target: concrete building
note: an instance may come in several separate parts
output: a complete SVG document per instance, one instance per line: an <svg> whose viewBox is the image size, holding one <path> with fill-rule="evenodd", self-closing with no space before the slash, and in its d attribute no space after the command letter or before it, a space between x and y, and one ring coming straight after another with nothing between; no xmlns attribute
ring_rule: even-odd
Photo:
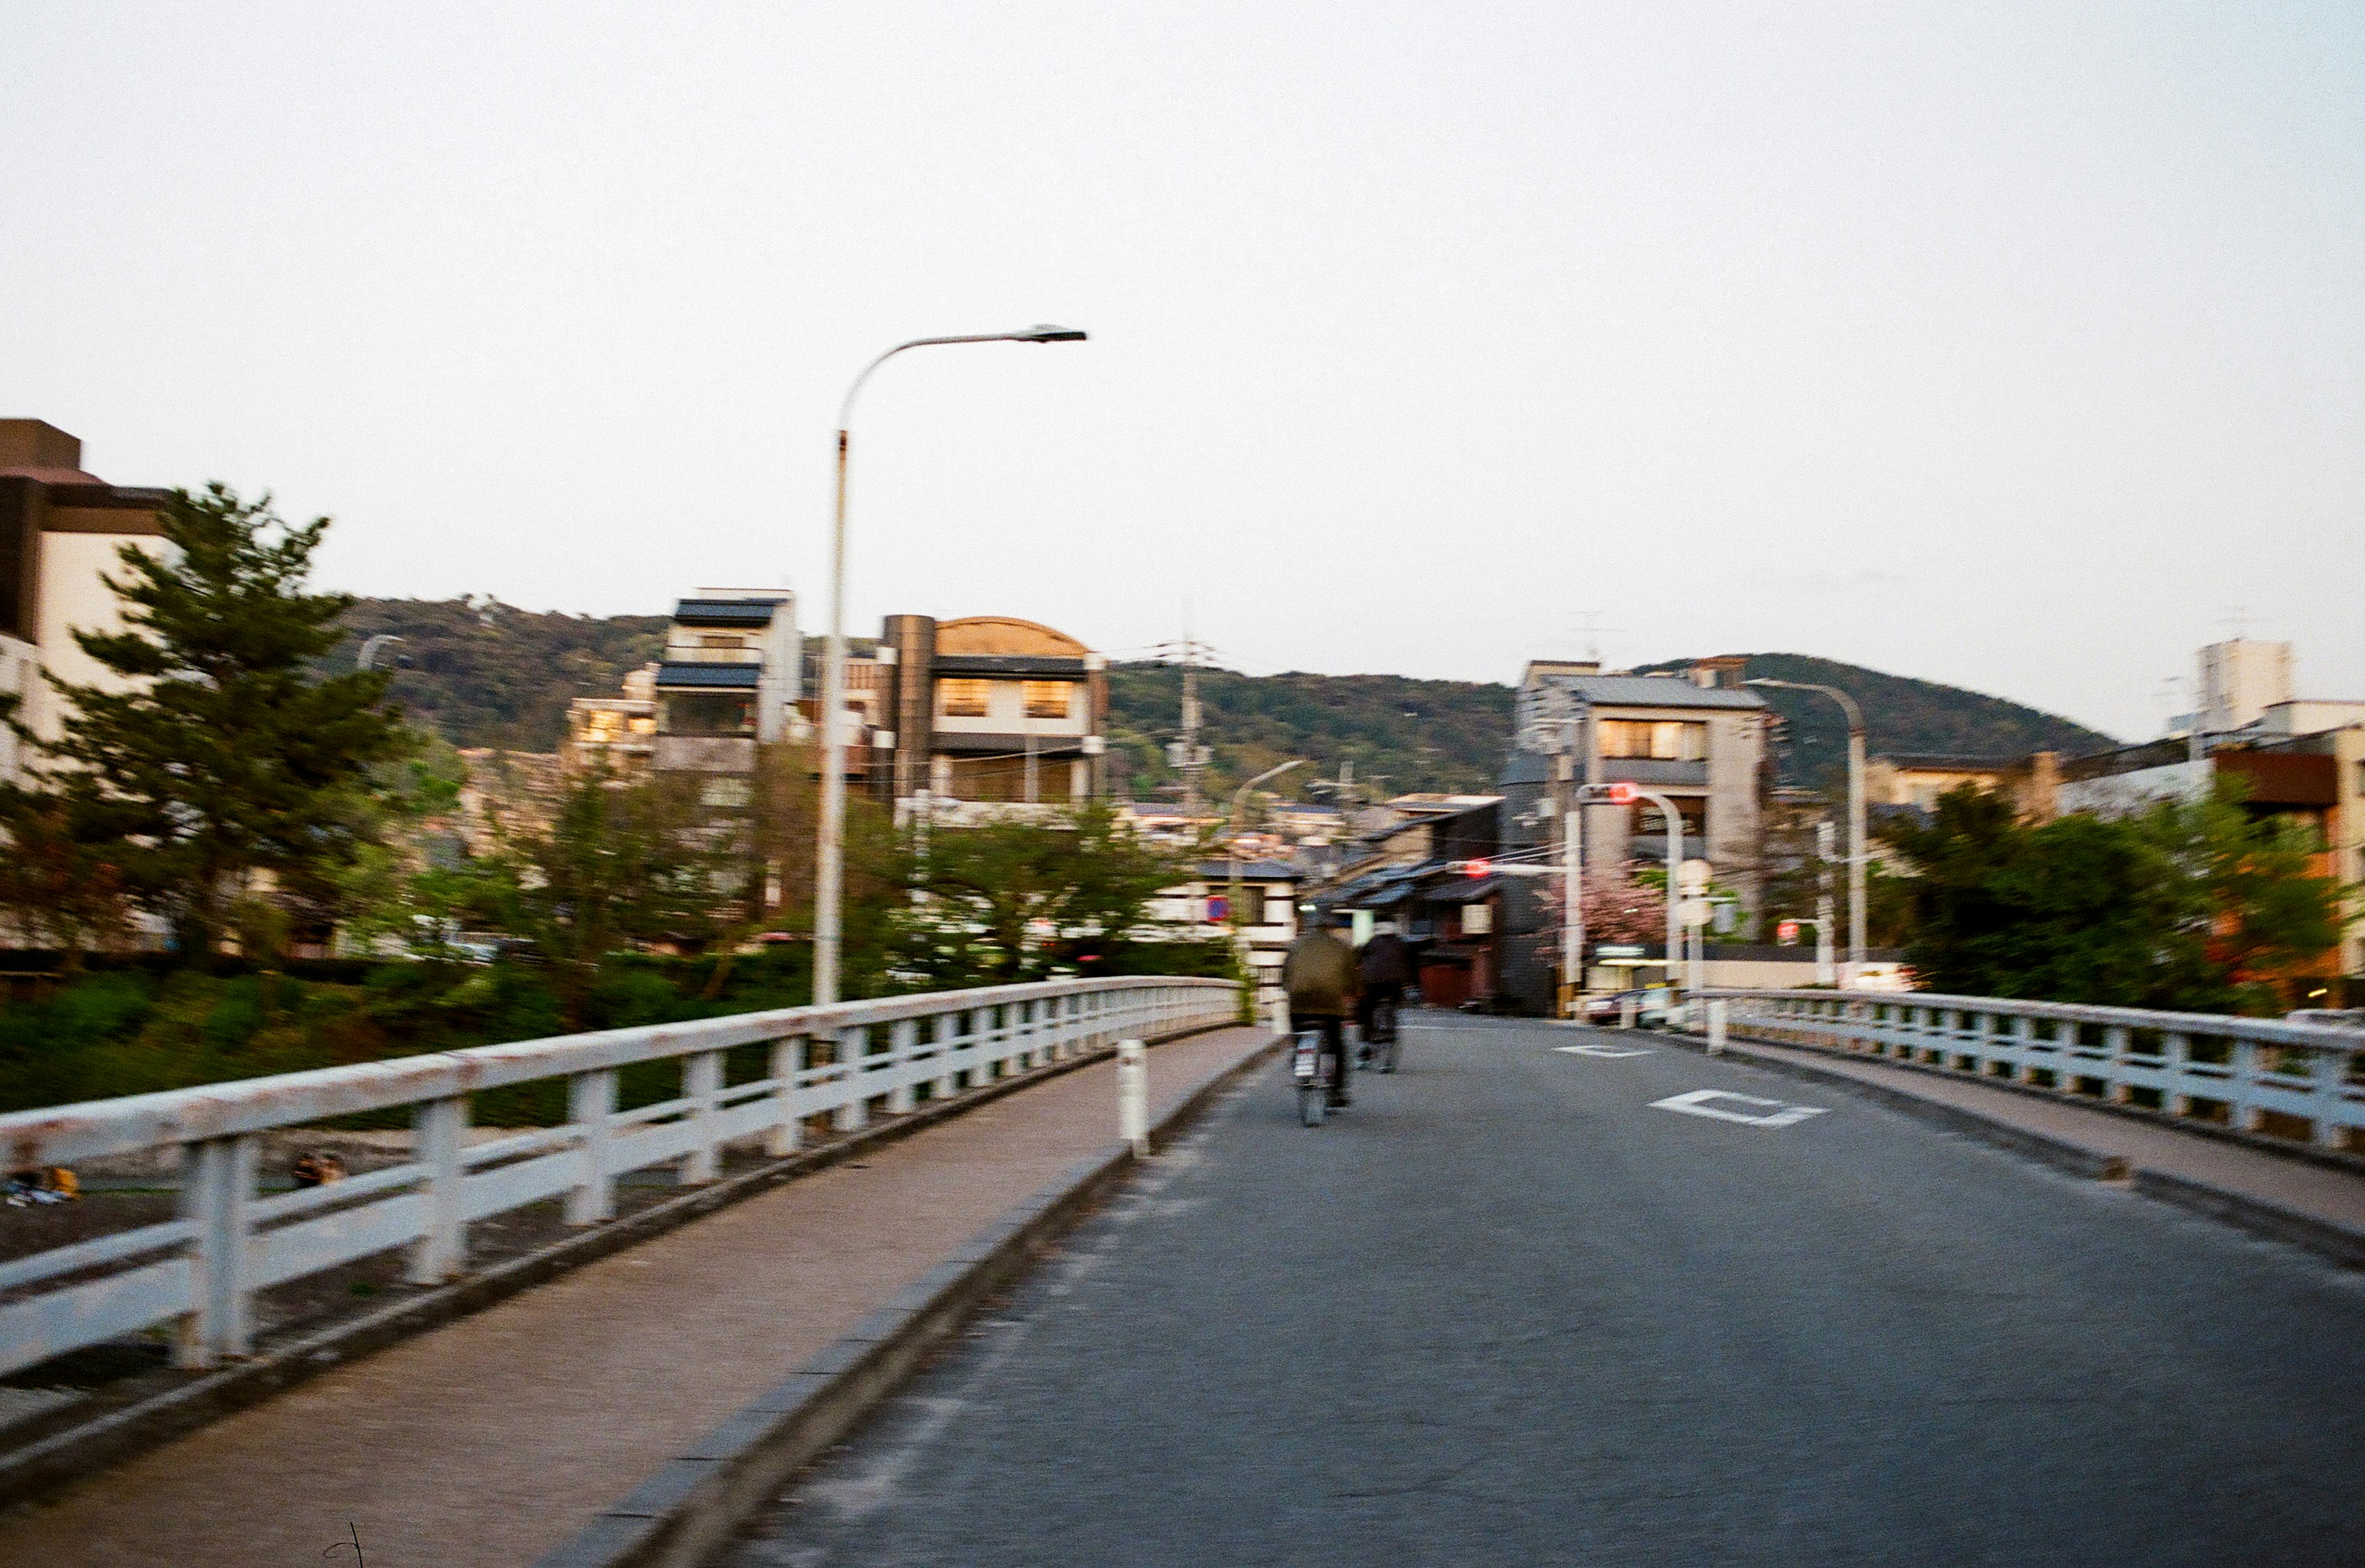
<svg viewBox="0 0 2365 1568"><path fill-rule="evenodd" d="M568 736L561 754L565 771L569 777L601 771L619 778L639 777L654 763L657 721L656 682L660 666L653 663L624 676L619 696L574 699L568 709Z"/></svg>
<svg viewBox="0 0 2365 1568"><path fill-rule="evenodd" d="M1756 692L1742 686L1740 658L1700 660L1686 676L1604 673L1583 662L1534 661L1527 667L1515 703L1519 748L1569 759L1562 766L1590 785L1630 782L1667 796L1681 817L1687 855L1709 859L1718 882L1738 894L1745 922L1754 922L1760 904L1763 800L1770 782L1766 734L1770 711ZM1597 803L1585 809L1585 861L1589 867L1664 858L1664 825L1656 807L1644 802L1626 808Z"/></svg>
<svg viewBox="0 0 2365 1568"><path fill-rule="evenodd" d="M876 652L869 660L849 660L848 703L866 727L869 745L861 767L875 795L906 816L924 803L934 819L958 823L969 808L1063 807L1099 798L1104 791L1106 693L1104 660L1080 642L1048 626L1011 617L983 616L942 621L918 614L888 616Z"/></svg>
<svg viewBox="0 0 2365 1568"><path fill-rule="evenodd" d="M1302 868L1282 860L1242 860L1239 868L1240 882L1239 935L1247 946L1250 971L1256 982L1261 1016L1279 991L1279 974L1289 946L1299 934L1295 896L1303 879ZM1165 890L1149 907L1150 919L1175 929L1186 939L1210 940L1227 936L1232 930L1230 862L1214 859L1197 866L1194 880Z"/></svg>
<svg viewBox="0 0 2365 1568"><path fill-rule="evenodd" d="M1997 757L1896 753L1866 758L1866 798L1869 807L1907 807L1928 812L1945 793L1966 785L2011 796L2021 817L2034 822L2049 821L2059 812L2060 758L2053 752L2039 752L2026 756Z"/></svg>
<svg viewBox="0 0 2365 1568"><path fill-rule="evenodd" d="M705 588L678 602L667 631L663 655L649 684L655 706L651 761L658 770L745 776L754 772L757 746L788 738L800 692L802 655L793 595L784 589Z"/></svg>
<svg viewBox="0 0 2365 1568"><path fill-rule="evenodd" d="M66 715L51 681L120 689L121 679L85 655L71 635L75 629L106 633L122 629L121 609L102 577L120 571L119 548L162 549L163 512L171 499L165 489L118 487L84 470L79 439L36 419L0 419L0 694L17 699L18 719L43 740L59 735ZM13 734L0 729L0 778L21 779L28 762Z"/></svg>
<svg viewBox="0 0 2365 1568"><path fill-rule="evenodd" d="M2199 729L2205 735L2225 734L2257 723L2270 707L2290 702L2293 696L2292 644L2237 639L2203 647L2198 654Z"/></svg>

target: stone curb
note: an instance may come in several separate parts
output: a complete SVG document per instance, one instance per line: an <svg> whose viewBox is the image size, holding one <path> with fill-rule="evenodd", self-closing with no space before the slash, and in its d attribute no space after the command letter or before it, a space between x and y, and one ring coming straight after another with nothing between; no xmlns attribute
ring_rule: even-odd
<svg viewBox="0 0 2365 1568"><path fill-rule="evenodd" d="M2099 1180L2125 1181L2139 1193L2274 1240L2299 1247L2347 1268L2365 1268L2365 1233L2221 1187L2132 1165L2126 1159L2016 1127L1980 1114L1926 1099L1909 1090L1869 1082L1841 1072L1767 1056L1730 1041L1721 1055L1797 1079L1853 1092L1902 1113L2036 1159L2075 1174ZM1669 1037L1705 1053L1705 1039L1672 1034ZM1872 1058L1891 1068L1908 1065Z"/></svg>
<svg viewBox="0 0 2365 1568"><path fill-rule="evenodd" d="M614 1254L783 1183L866 1153L1020 1090L1115 1057L1112 1045L978 1086L889 1121L700 1188L375 1312L292 1340L259 1356L59 1431L0 1456L0 1508L25 1502L161 1445L318 1375L492 1305L576 1268ZM1210 1030L1195 1029L1153 1038L1159 1045Z"/></svg>
<svg viewBox="0 0 2365 1568"><path fill-rule="evenodd" d="M1050 1186L1009 1212L776 1387L744 1406L606 1509L571 1540L541 1558L533 1568L696 1568L779 1492L788 1480L851 1432L958 1331L976 1308L1023 1274L1037 1254L1087 1214L1128 1175L1137 1159L1129 1147L1117 1142L1080 1162ZM1272 1058L1281 1043L1275 1039L1212 1078L1173 1108L1150 1130L1151 1145L1161 1148L1228 1087Z"/></svg>

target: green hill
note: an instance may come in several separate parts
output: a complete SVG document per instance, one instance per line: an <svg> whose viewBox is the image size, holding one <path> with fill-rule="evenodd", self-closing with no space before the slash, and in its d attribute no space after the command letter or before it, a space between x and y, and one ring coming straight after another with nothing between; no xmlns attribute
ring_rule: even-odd
<svg viewBox="0 0 2365 1568"><path fill-rule="evenodd" d="M1744 678L1768 678L1833 686L1848 693L1864 711L1868 751L1874 754L1939 754L1972 756L2015 756L2044 749L2075 756L2117 746L2114 738L2054 714L1966 689L1803 655L1775 653L1745 655ZM1814 693L1761 689L1761 694L1783 721L1783 736L1777 748L1777 771L1785 784L1820 785L1828 772L1845 764L1846 723L1839 704ZM1641 667L1640 673L1679 670L1691 661L1680 659Z"/></svg>
<svg viewBox="0 0 2365 1568"><path fill-rule="evenodd" d="M1343 762L1384 792L1485 790L1497 777L1511 734L1512 689L1507 685L1377 675L1331 676L1295 672L1257 678L1220 669L1202 671L1203 738L1215 754L1205 784L1212 797L1280 761L1305 756L1314 765L1283 779L1288 793L1302 794L1309 778L1336 778ZM613 694L623 673L657 655L667 621L660 615L599 618L525 611L485 598L455 600L364 599L346 616L347 638L331 658L348 667L363 638L383 633L402 637L392 694L412 718L458 745L552 751L564 736L566 706L576 696ZM2105 748L2115 742L2069 721L1997 698L1802 655L1749 655L1745 674L1838 685L1864 705L1873 751L2000 756L2048 748L2072 754ZM1138 795L1174 780L1163 748L1178 733L1182 671L1173 665L1122 664L1109 670L1111 747ZM1835 704L1800 692L1765 693L1787 724L1778 756L1785 782L1814 782L1844 754L1844 726ZM1647 668L1681 668L1680 660Z"/></svg>

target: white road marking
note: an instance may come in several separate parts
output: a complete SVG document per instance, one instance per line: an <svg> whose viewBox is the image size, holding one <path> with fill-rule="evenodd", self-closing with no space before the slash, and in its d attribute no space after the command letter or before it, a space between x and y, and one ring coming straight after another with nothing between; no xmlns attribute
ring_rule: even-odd
<svg viewBox="0 0 2365 1568"><path fill-rule="evenodd" d="M1652 1102L1652 1107L1714 1119L1763 1127L1780 1127L1791 1126L1825 1112L1824 1108L1788 1104L1783 1102L1722 1091L1699 1090ZM1711 1101L1737 1102L1744 1105L1769 1108L1765 1114L1751 1114L1710 1104Z"/></svg>
<svg viewBox="0 0 2365 1568"><path fill-rule="evenodd" d="M1595 1045L1576 1045L1552 1048L1561 1054L1570 1054L1602 1059L1619 1059L1654 1053L1649 1048L1624 1049Z"/></svg>

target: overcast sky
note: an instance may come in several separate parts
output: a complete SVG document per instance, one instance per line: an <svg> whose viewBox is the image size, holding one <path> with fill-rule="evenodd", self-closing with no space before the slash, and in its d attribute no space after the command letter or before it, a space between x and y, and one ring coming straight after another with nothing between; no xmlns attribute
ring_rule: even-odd
<svg viewBox="0 0 2365 1568"><path fill-rule="evenodd" d="M872 382L856 415L849 630L893 610L1037 617L1120 655L1195 630L1236 666L1512 680L1526 657L1582 653L1590 622L1611 664L1720 651L1803 651L2003 694L2134 737L2158 733L2164 680L2231 625L2296 644L2303 694L2365 699L2365 9L2351 5L1127 6L67 5L15 0L1 17L0 413L43 417L84 437L87 466L119 484L230 483L336 519L322 578L372 595L491 594L528 609L656 612L696 584L795 585L809 631L823 622L832 431L845 386L870 355L904 338L1056 321L1090 329L1086 345L937 348L900 357Z"/></svg>

